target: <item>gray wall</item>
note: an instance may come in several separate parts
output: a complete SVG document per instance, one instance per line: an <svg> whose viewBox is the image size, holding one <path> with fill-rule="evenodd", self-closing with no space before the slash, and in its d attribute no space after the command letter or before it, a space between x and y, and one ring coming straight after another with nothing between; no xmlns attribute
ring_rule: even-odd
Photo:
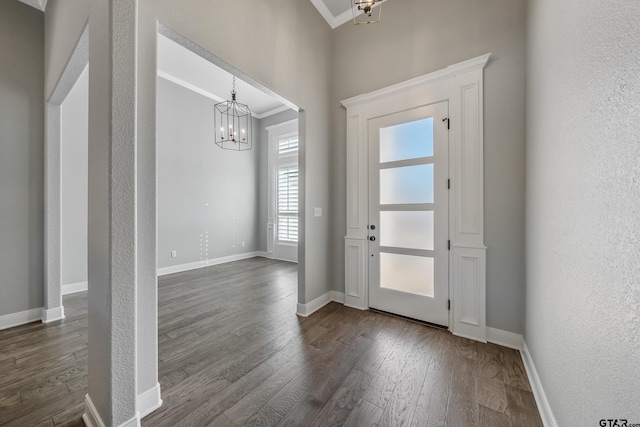
<svg viewBox="0 0 640 427"><path fill-rule="evenodd" d="M258 245L258 251L267 252L267 232L268 210L268 142L268 136L267 127L288 121L293 120L298 118L298 112L291 110L287 110L272 116L266 117L258 121L259 129L258 139L259 161L259 169L258 182L259 194L258 233L257 237Z"/></svg>
<svg viewBox="0 0 640 427"><path fill-rule="evenodd" d="M152 158L155 127L151 106L155 104L155 85L151 73L155 58L152 34L158 21L182 34L303 108L300 116L302 133L301 166L307 168L302 184L305 201L302 223L305 233L302 250L307 264L300 264L300 301L307 302L331 289L342 290L344 286L343 238L345 233L345 118L339 100L405 80L487 52L495 54L486 71L485 90L485 226L488 251L488 325L516 332L523 332L524 284L524 38L525 0L488 0L471 4L464 0L426 2L418 0L390 1L385 6L384 25L360 26L345 25L332 32L310 2L294 0L252 4L219 0L204 3L194 0L182 2L142 0L140 4L140 71L142 77L139 94L140 107L139 132L141 147L139 170L150 170L144 162ZM47 27L47 82L56 82L86 20L86 6L82 0L67 1L51 0L46 19L57 24ZM228 32L237 21L242 23L242 36L229 43ZM148 209L147 177L142 178L143 209ZM323 207L327 215L314 219L312 212L314 206Z"/></svg>
<svg viewBox="0 0 640 427"><path fill-rule="evenodd" d="M0 316L36 308L43 307L43 196L44 85L43 81L44 53L44 15L35 9L16 1L0 1L0 10L0 115L0 270L2 274L0 281Z"/></svg>
<svg viewBox="0 0 640 427"><path fill-rule="evenodd" d="M159 22L176 31L305 110L299 115L302 129L301 166L306 172L300 184L305 202L302 208L301 226L304 230L301 252L306 253L305 264L299 264L299 288L298 297L301 302L311 301L330 290L329 269L330 234L328 217L315 218L312 214L314 206L327 208L329 201L329 94L331 29L310 2L297 0L279 0L275 2L259 2L216 0L208 1L190 0L179 2L168 0L141 0L140 5L140 49L143 54L140 65L141 87L140 108L145 109L156 103L146 86L150 78L149 67L155 63L153 56L146 54L156 49L152 37ZM155 123L151 120L142 119L138 125L150 132Z"/></svg>
<svg viewBox="0 0 640 427"><path fill-rule="evenodd" d="M318 218L308 215L316 206L328 211L330 190L329 185L329 93L331 46L331 29L310 2L297 0L280 0L276 2L232 2L225 0L200 1L142 0L139 4L139 43L138 130L139 156L138 169L140 173L138 191L140 217L138 223L142 238L138 242L142 249L138 251L139 278L146 283L152 280L151 257L153 246L148 244L155 228L152 219L144 225L141 220L150 216L153 209L153 160L155 156L155 31L159 22L178 32L293 102L304 110L300 115L301 129L301 167L305 168L306 159L314 159L306 165L306 174L300 181L305 202L301 214L301 227L305 230L301 251L306 254L306 264L299 264L299 299L303 302L309 301L327 292L331 287L329 275L329 255L331 248L328 215ZM87 0L50 0L47 6L46 21L46 81L48 93L58 80L87 20Z"/></svg>
<svg viewBox="0 0 640 427"><path fill-rule="evenodd" d="M87 238L88 216L88 199L87 195L88 175L88 67L76 83L61 106L60 167L60 205L61 237L60 241L61 251L60 257L62 285L87 281Z"/></svg>
<svg viewBox="0 0 640 427"><path fill-rule="evenodd" d="M485 230L485 243L487 247L487 326L518 333L524 332L524 303L525 287L524 244L525 56L525 24L526 2L522 0L487 0L483 1L453 0L427 1L421 0L391 0L384 4L383 22L379 25L357 26L348 23L334 30L332 49L335 55L332 77L332 124L333 134L331 150L332 204L331 212L333 257L332 266L334 290L344 291L344 237L346 233L346 192L345 111L340 105L340 100L407 80L467 59L491 52L492 57L485 70L484 102Z"/></svg>
<svg viewBox="0 0 640 427"><path fill-rule="evenodd" d="M160 268L249 252L257 251L258 202L258 162L260 149L238 153L219 149L210 139L214 101L163 79L158 79L158 267ZM61 154L61 266L62 285L87 281L87 202L88 94L88 73L84 72L62 105ZM258 138L259 120L254 122L254 138ZM171 250L177 250L178 257L171 258Z"/></svg>
<svg viewBox="0 0 640 427"><path fill-rule="evenodd" d="M249 252L258 250L257 236L258 216L258 169L259 149L240 152L220 149L213 141L212 124L215 101L159 77L158 81L157 112L158 125L157 142L158 166L158 264L159 268ZM258 137L259 121L253 120L254 142ZM171 250L176 250L178 257L171 258Z"/></svg>
<svg viewBox="0 0 640 427"><path fill-rule="evenodd" d="M146 349L157 349L157 335L148 331L154 329L154 323L148 319L157 318L156 193L156 34L159 22L173 29L288 99L303 109L300 115L301 143L300 166L307 171L300 183L304 204L301 208L300 226L304 231L300 251L305 262L299 263L298 300L306 303L330 290L329 269L330 234L328 217L316 218L305 215L315 206L327 208L329 204L329 95L331 31L310 1L280 0L276 2L232 2L225 0L198 1L141 0L138 4L137 60L137 238L137 313L150 315L138 325L138 388L139 392L148 390L157 383L157 365L149 361L158 358L144 353ZM86 0L49 0L46 15L45 78L48 95L59 79L87 20L88 5ZM306 158L312 159L305 168Z"/></svg>
<svg viewBox="0 0 640 427"><path fill-rule="evenodd" d="M526 341L558 424L562 426L598 425L601 418L626 418L630 423L639 422L640 416L640 248L640 3L636 1L585 0L578 3L549 0L529 0L527 90L527 264Z"/></svg>

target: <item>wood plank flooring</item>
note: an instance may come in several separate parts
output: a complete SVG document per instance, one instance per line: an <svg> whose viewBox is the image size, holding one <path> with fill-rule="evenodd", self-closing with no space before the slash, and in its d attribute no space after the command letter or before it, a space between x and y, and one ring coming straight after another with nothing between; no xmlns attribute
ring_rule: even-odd
<svg viewBox="0 0 640 427"><path fill-rule="evenodd" d="M482 344L456 337L447 332L379 313L363 312L332 303L305 319L294 315L297 301L297 265L257 258L181 273L159 278L159 377L164 405L141 421L143 426L440 426L543 426L518 352L490 344ZM0 426L82 426L83 399L87 391L86 292L64 297L66 320L46 325L35 323L0 332Z"/></svg>

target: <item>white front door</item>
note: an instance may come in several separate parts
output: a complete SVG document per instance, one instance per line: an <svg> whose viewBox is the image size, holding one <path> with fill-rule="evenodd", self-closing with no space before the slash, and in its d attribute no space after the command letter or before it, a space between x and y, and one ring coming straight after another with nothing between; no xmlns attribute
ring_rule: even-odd
<svg viewBox="0 0 640 427"><path fill-rule="evenodd" d="M448 327L449 274L448 255L448 123L442 119L448 117L448 102L439 103L369 120L369 307Z"/></svg>

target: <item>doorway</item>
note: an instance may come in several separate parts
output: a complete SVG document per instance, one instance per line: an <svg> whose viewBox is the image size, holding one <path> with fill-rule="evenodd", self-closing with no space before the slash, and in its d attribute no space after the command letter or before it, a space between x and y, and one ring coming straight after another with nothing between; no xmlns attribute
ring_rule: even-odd
<svg viewBox="0 0 640 427"><path fill-rule="evenodd" d="M369 307L443 326L449 325L449 233L448 166L449 162L447 121L442 119L448 117L448 102L445 101L369 120L369 221L368 226L369 264Z"/></svg>
<svg viewBox="0 0 640 427"><path fill-rule="evenodd" d="M268 202L267 237L267 257L296 263L298 259L299 209L298 195L299 191L299 132L298 118L289 121L266 127L268 135Z"/></svg>

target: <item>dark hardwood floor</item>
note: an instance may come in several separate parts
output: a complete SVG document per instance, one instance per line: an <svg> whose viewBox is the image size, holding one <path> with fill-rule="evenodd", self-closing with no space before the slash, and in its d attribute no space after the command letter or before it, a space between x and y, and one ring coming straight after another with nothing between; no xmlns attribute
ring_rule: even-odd
<svg viewBox="0 0 640 427"><path fill-rule="evenodd" d="M305 320L296 316L297 290L296 264L256 258L159 278L159 374L164 405L141 421L144 426L344 426L508 426L521 427L542 425L519 354L513 350L456 337L447 332L383 314L354 310L332 302ZM87 385L86 292L64 297L66 320L46 325L35 323L0 332L0 426L82 426L83 401Z"/></svg>

